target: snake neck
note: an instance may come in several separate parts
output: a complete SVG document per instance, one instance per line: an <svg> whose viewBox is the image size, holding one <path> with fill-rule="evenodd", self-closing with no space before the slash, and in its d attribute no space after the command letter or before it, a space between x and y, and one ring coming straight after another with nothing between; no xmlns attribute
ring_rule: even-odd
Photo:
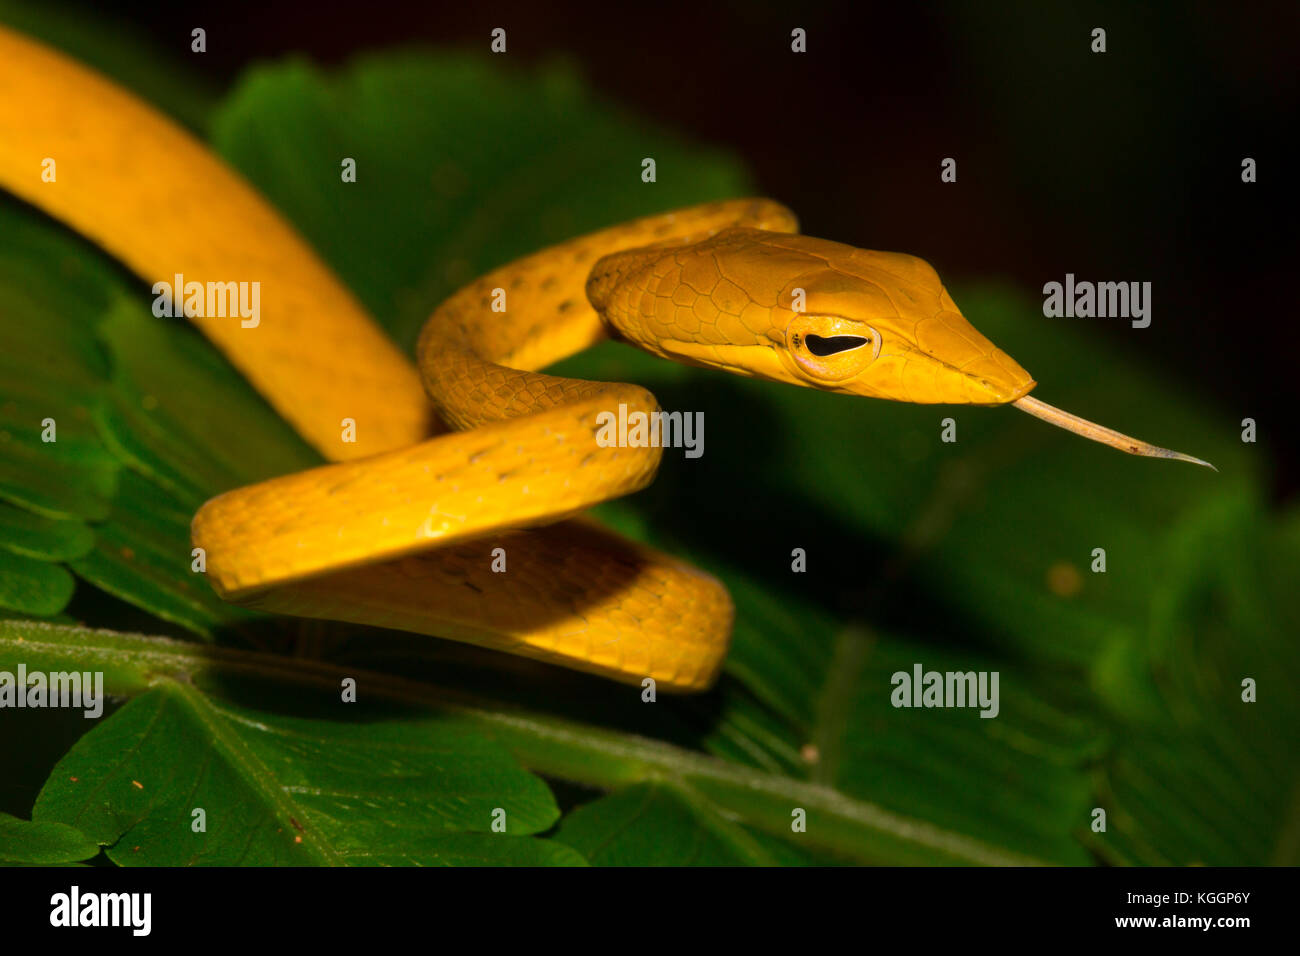
<svg viewBox="0 0 1300 956"><path fill-rule="evenodd" d="M604 385L540 374L537 370L580 352L620 331L600 304L608 283L668 248L679 248L704 241L737 226L793 229L796 221L789 211L769 200L732 200L651 216L570 240L497 269L457 291L432 314L421 334L417 351L425 389L442 419L460 430L599 395Z"/></svg>

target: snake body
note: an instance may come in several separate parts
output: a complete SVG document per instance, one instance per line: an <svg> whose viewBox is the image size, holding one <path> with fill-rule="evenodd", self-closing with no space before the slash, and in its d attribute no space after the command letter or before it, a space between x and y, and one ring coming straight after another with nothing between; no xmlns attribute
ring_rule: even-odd
<svg viewBox="0 0 1300 956"><path fill-rule="evenodd" d="M640 386L557 377L536 371L610 336L670 360L806 387L909 402L1015 404L1067 427L1079 421L1027 397L1033 378L966 321L929 264L913 256L863 250L798 234L794 214L771 200L729 200L641 219L559 244L496 270L457 292L434 312L419 337L417 372L277 212L205 147L135 97L57 53L0 28L0 185L92 238L149 282L178 273L197 281L261 280L264 320L251 330L228 318L193 317L198 326L284 417L333 464L228 492L205 503L192 522L193 543L206 551L210 583L227 600L282 613L379 625L479 644L635 683L652 678L663 688L690 692L711 686L725 657L733 619L732 603L719 581L669 556L624 539L580 516L590 506L642 489L654 479L662 448L605 446L596 440L600 412L657 412L656 398ZM1085 423L1094 437L1139 453L1182 457ZM57 181L41 180L43 158L57 158ZM356 441L343 441L343 420L354 421Z"/></svg>

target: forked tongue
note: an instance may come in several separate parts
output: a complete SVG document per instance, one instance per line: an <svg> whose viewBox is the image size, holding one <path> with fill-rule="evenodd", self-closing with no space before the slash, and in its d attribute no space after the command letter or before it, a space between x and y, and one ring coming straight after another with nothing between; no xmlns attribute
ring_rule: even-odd
<svg viewBox="0 0 1300 956"><path fill-rule="evenodd" d="M1081 418L1028 396L1024 396L1012 404L1027 413L1063 429L1130 454L1183 461L1207 467L1217 472L1217 468L1208 462L1179 452L1146 443Z"/></svg>

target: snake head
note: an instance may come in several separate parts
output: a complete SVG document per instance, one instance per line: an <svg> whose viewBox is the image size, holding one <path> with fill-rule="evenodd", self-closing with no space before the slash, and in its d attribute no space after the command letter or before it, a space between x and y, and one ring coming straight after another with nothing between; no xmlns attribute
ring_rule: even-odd
<svg viewBox="0 0 1300 956"><path fill-rule="evenodd" d="M1000 404L1018 400L1036 385L1027 372L967 322L928 263L908 255L867 251L807 236L736 227L689 246L647 248L609 256L597 263L586 288L593 305L625 341L675 361L828 391L919 403Z"/></svg>
<svg viewBox="0 0 1300 956"><path fill-rule="evenodd" d="M921 403L1001 404L1015 401L1035 387L1033 377L965 320L928 262L909 255L860 250L840 244L802 237L780 236L781 244L798 246L813 262L788 281L779 293L773 313L774 322L783 322L778 356L795 384L851 394Z"/></svg>
<svg viewBox="0 0 1300 956"><path fill-rule="evenodd" d="M1014 405L1023 411L1079 435L1132 454L1181 460L1213 467L1200 459L1144 442L1041 402L1027 394L1037 385L1020 365L991 343L964 318L928 262L910 255L863 250L806 236L747 228L730 228L702 241L680 246L669 243L607 255L596 263L586 286L589 300L611 330L629 344L680 362L828 391L917 403Z"/></svg>

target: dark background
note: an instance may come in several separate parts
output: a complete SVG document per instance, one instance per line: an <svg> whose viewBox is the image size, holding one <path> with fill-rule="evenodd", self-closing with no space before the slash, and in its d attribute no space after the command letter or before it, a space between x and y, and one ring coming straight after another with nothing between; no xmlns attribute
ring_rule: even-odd
<svg viewBox="0 0 1300 956"><path fill-rule="evenodd" d="M921 254L947 278L1004 274L1033 292L1072 271L1079 279L1153 282L1153 325L1141 331L1115 319L1073 319L1160 369L1165 379L1210 395L1233 419L1256 418L1261 446L1276 458L1274 494L1281 501L1300 491L1300 459L1292 413L1296 365L1294 156L1283 148L1296 126L1300 3L868 3L405 3L385 1L246 4L200 0L181 6L160 2L122 6L120 15L221 86L254 61L301 52L326 65L379 46L418 44L487 50L492 27L507 29L509 59L520 66L560 55L576 64L608 98L702 142L730 148L754 170L761 191L796 208L805 232L853 244ZM190 30L199 25L209 33L206 56L189 55ZM790 52L790 31L798 25L808 32L808 53ZM940 160L957 158L958 183L940 183ZM1248 155L1258 163L1258 183L1241 183L1241 160ZM1108 53L1090 53L1091 29L1106 28Z"/></svg>

